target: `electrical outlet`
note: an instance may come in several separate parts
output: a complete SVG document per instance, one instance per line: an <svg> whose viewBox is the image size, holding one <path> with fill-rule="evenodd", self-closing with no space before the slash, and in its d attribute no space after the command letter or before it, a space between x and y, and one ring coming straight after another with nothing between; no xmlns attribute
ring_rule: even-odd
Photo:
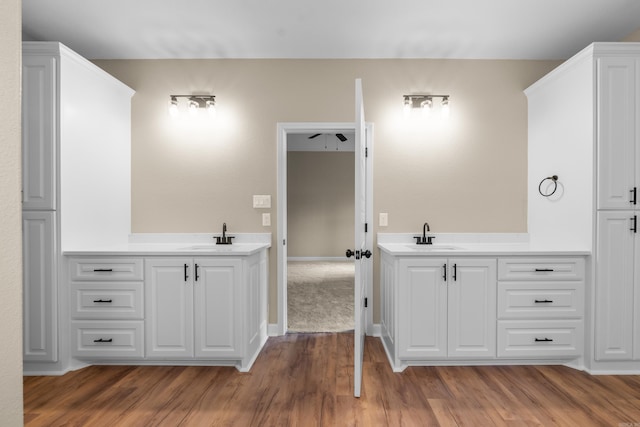
<svg viewBox="0 0 640 427"><path fill-rule="evenodd" d="M379 213L379 225L380 227L384 227L388 226L388 213Z"/></svg>
<svg viewBox="0 0 640 427"><path fill-rule="evenodd" d="M262 216L262 225L266 227L269 226L271 226L271 222L270 213L263 213Z"/></svg>

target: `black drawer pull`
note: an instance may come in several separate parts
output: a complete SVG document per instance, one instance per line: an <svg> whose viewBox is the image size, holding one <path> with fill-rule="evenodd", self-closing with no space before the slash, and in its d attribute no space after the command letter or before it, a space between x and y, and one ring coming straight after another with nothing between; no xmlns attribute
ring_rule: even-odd
<svg viewBox="0 0 640 427"><path fill-rule="evenodd" d="M102 338L92 341L95 343L110 343L114 340L110 338L108 339L103 339Z"/></svg>
<svg viewBox="0 0 640 427"><path fill-rule="evenodd" d="M535 302L536 304L541 303L553 303L553 300L547 300L549 299L541 300L537 300L536 298Z"/></svg>
<svg viewBox="0 0 640 427"><path fill-rule="evenodd" d="M100 269L95 269L94 267L93 271L96 272L113 272L113 269L112 268Z"/></svg>
<svg viewBox="0 0 640 427"><path fill-rule="evenodd" d="M97 300L92 301L95 303L111 303L114 301L111 299L107 300L99 299Z"/></svg>
<svg viewBox="0 0 640 427"><path fill-rule="evenodd" d="M553 269L545 269L537 268L536 267L535 272L552 272L555 270Z"/></svg>
<svg viewBox="0 0 640 427"><path fill-rule="evenodd" d="M541 338L535 338L535 342L553 342L553 339L545 338L539 339Z"/></svg>

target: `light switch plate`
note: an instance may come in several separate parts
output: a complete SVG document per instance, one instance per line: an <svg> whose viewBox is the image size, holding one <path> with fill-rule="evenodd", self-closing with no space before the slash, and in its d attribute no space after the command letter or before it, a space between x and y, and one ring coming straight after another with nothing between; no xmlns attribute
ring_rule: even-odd
<svg viewBox="0 0 640 427"><path fill-rule="evenodd" d="M380 227L384 227L388 226L388 213L379 213L379 225Z"/></svg>
<svg viewBox="0 0 640 427"><path fill-rule="evenodd" d="M262 216L262 225L266 227L267 226L271 226L271 222L270 213L263 213Z"/></svg>
<svg viewBox="0 0 640 427"><path fill-rule="evenodd" d="M269 195L253 195L253 208L271 208L271 196Z"/></svg>

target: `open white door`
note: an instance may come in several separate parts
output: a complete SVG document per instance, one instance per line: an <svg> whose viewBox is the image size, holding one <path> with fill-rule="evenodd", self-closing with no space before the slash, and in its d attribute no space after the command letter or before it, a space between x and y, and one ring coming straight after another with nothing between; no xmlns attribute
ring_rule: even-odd
<svg viewBox="0 0 640 427"><path fill-rule="evenodd" d="M369 268L366 267L372 252L366 247L367 197L367 138L363 104L362 87L361 79L356 79L355 98L356 115L355 120L355 249L355 287L354 303L355 307L354 341L354 397L360 397L362 384L362 374L364 350L364 343L366 328L365 301Z"/></svg>

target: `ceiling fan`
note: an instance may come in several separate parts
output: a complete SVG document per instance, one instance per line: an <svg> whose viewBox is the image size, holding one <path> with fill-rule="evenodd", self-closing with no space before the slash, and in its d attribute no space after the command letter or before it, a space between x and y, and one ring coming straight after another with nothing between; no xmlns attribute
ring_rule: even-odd
<svg viewBox="0 0 640 427"><path fill-rule="evenodd" d="M342 142L346 141L348 139L341 133L336 133L335 136ZM323 134L321 133L317 133L308 137L308 139L313 139Z"/></svg>

